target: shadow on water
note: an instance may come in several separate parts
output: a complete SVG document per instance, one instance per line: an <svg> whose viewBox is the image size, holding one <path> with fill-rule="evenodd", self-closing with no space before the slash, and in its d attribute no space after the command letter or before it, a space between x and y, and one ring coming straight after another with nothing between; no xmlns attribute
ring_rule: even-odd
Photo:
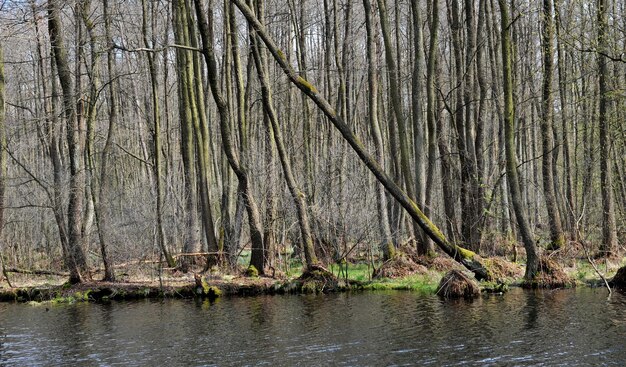
<svg viewBox="0 0 626 367"><path fill-rule="evenodd" d="M266 365L278 366L309 365L535 365L621 365L626 358L626 296L617 293L607 300L606 292L592 289L549 291L526 291L515 289L505 296L489 296L473 301L442 301L438 297L397 291L323 295L265 296L246 298L223 298L216 301L176 300L63 305L46 307L0 303L0 366L27 365L119 365L132 366L157 365Z"/></svg>

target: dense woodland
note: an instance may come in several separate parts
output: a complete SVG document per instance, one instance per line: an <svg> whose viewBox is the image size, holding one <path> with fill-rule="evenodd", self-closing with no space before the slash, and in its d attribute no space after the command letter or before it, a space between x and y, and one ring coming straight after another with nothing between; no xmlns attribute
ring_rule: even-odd
<svg viewBox="0 0 626 367"><path fill-rule="evenodd" d="M116 266L144 260L187 271L201 260L231 270L243 253L261 274L299 260L307 267L368 257L380 261L396 257L399 249L423 256L451 256L481 279L490 277L480 256L506 256L526 264L526 278L536 276L539 256L556 251L578 256L585 250L595 256L620 256L626 235L626 3L621 0L299 0L88 0L0 1L0 185L0 251L3 267L68 270L71 282L116 277Z"/></svg>

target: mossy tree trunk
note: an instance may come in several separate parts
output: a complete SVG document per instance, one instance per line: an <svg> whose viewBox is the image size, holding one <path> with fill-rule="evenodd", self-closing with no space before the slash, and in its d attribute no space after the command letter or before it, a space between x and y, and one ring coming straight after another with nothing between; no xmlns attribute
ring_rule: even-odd
<svg viewBox="0 0 626 367"><path fill-rule="evenodd" d="M506 170L508 187L519 230L527 255L527 261L525 275L525 279L530 280L534 278L538 270L538 256L522 202L518 173L518 165L515 150L515 114L513 96L513 83L512 58L513 60L510 34L509 29L511 24L508 10L508 6L504 0L498 0L501 16L501 41L503 64L504 104L504 138L506 161Z"/></svg>
<svg viewBox="0 0 626 367"><path fill-rule="evenodd" d="M430 4L429 30L430 36L426 72L426 87L427 111L426 115L428 134L428 168L426 180L425 197L425 215L430 216L433 193L436 163L437 161L438 138L437 131L437 113L438 109L437 105L436 82L436 69L438 48L439 4L439 0L433 0Z"/></svg>
<svg viewBox="0 0 626 367"><path fill-rule="evenodd" d="M542 164L543 190L548 216L548 224L550 232L550 243L548 248L556 250L562 247L564 243L564 237L554 184L552 150L554 149L553 128L553 97L552 90L553 68L554 64L553 55L554 48L553 43L554 32L552 6L552 0L543 0L542 13L542 47L543 69L542 98L542 118L541 125L542 147Z"/></svg>
<svg viewBox="0 0 626 367"><path fill-rule="evenodd" d="M390 194L398 201L411 217L444 252L473 272L478 279L486 279L490 278L489 272L482 263L479 257L474 253L450 242L439 229L423 212L415 203L382 169L373 156L368 153L365 147L342 118L336 112L318 90L311 84L300 76L288 62L284 54L277 46L264 27L255 16L252 10L241 0L232 0L240 10L268 48L274 58L281 68L287 75L292 83L310 98L326 116L358 155L360 159L375 176L385 187Z"/></svg>
<svg viewBox="0 0 626 367"><path fill-rule="evenodd" d="M210 195L211 165L212 160L211 155L208 121L206 114L205 97L206 92L202 82L203 79L200 64L200 54L194 51L191 55L191 74L193 77L193 92L190 98L194 98L195 105L194 131L196 151L196 165L198 173L199 193L199 198L202 217L202 228L203 226L208 252L212 255L208 256L209 266L217 263L218 244L215 232ZM193 9L188 0L185 0L185 10L187 19L188 37L189 44L193 49L198 49L198 42L196 34L196 26L193 16Z"/></svg>
<svg viewBox="0 0 626 367"><path fill-rule="evenodd" d="M195 157L196 148L194 123L197 123L198 116L195 93L195 84L192 61L193 55L191 51L177 47L176 52L176 59L178 78L178 92L181 141L181 152L183 164L184 190L185 216L185 224L183 246L182 251L188 253L194 253L199 251L201 246L200 231L197 208L198 198L198 188ZM189 46L188 21L185 0L177 0L172 3L173 9L173 27L176 44ZM180 265L185 271L188 266L187 261L190 259L183 259Z"/></svg>
<svg viewBox="0 0 626 367"><path fill-rule="evenodd" d="M600 166L602 201L602 240L600 248L601 254L605 256L610 256L616 251L618 242L617 237L613 188L613 177L610 159L611 142L610 125L608 117L610 105L610 93L608 84L609 72L606 55L608 54L608 29L607 0L597 0L598 48L598 52L597 56L598 64L599 102L598 124L600 144Z"/></svg>
<svg viewBox="0 0 626 367"><path fill-rule="evenodd" d="M64 264L68 269L72 266L69 253L67 224L66 217L63 205L61 185L62 185L63 168L63 155L61 147L60 133L61 129L58 118L58 98L59 94L56 79L48 77L48 75L55 75L55 62L53 58L49 58L50 74L47 74L45 59L43 52L43 46L40 37L39 24L37 18L37 9L33 1L31 7L34 19L33 24L35 29L36 39L36 46L38 61L38 73L41 80L50 80L50 89L48 89L48 83L41 83L40 95L47 96L49 91L51 96L43 105L43 110L46 117L45 122L47 125L46 133L49 138L46 142L48 154L53 172L53 179L52 192L48 194L57 227Z"/></svg>

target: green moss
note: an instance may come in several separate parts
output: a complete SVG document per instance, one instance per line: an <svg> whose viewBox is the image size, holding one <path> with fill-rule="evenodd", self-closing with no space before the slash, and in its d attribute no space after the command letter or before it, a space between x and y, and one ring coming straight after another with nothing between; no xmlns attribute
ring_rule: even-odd
<svg viewBox="0 0 626 367"><path fill-rule="evenodd" d="M411 204L416 213L420 218L422 221L430 230L435 236L440 238L441 240L445 240L445 237L438 227L425 215L417 205L414 201L410 201Z"/></svg>
<svg viewBox="0 0 626 367"><path fill-rule="evenodd" d="M251 277L258 277L259 275L259 273L257 269L252 265L250 265L246 270L246 276Z"/></svg>
<svg viewBox="0 0 626 367"><path fill-rule="evenodd" d="M302 86L309 91L316 94L317 93L318 93L317 89L310 83L307 80L300 76L298 76L297 81Z"/></svg>
<svg viewBox="0 0 626 367"><path fill-rule="evenodd" d="M502 282L481 282L480 285L482 291L488 293L504 293L508 292L509 288L509 284Z"/></svg>
<svg viewBox="0 0 626 367"><path fill-rule="evenodd" d="M286 61L286 57L283 51L279 49L278 48L277 53L278 55L281 60Z"/></svg>
<svg viewBox="0 0 626 367"><path fill-rule="evenodd" d="M215 286L211 286L205 291L205 295L206 295L210 298L217 298L221 296L222 295L222 291L217 287Z"/></svg>
<svg viewBox="0 0 626 367"><path fill-rule="evenodd" d="M456 251L458 252L463 259L469 260L473 260L476 255L473 251L468 250L458 246L455 246Z"/></svg>
<svg viewBox="0 0 626 367"><path fill-rule="evenodd" d="M201 279L201 283L202 289L200 290L201 294L210 298L216 298L221 296L222 292L218 287L209 285L205 278L203 276Z"/></svg>
<svg viewBox="0 0 626 367"><path fill-rule="evenodd" d="M307 280L302 283L302 287L301 289L302 293L307 293L314 294L320 292L321 292L321 284L318 282L314 280Z"/></svg>

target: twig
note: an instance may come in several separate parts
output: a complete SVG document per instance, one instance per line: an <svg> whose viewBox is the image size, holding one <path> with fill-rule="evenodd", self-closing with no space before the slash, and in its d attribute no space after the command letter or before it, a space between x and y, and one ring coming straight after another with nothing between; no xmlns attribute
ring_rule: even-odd
<svg viewBox="0 0 626 367"><path fill-rule="evenodd" d="M584 240L579 237L580 242L585 252L588 261L598 275L603 281L609 293L609 297L612 293L612 291L610 286L606 278L599 270L595 264L596 263L592 260ZM579 235L580 237L580 233L579 231Z"/></svg>
<svg viewBox="0 0 626 367"><path fill-rule="evenodd" d="M586 255L588 261L594 270L597 274L603 281L609 293L609 297L611 296L612 292L611 288L606 278L599 270L595 264L596 263L592 260L587 247L586 242L583 237L579 225L580 221L584 215L585 206L583 204L583 208L579 217L576 221L575 224L576 233Z"/></svg>
<svg viewBox="0 0 626 367"><path fill-rule="evenodd" d="M6 272L33 275L47 275L64 276L68 276L68 273L64 273L46 270L37 270L39 269L32 270L26 269L10 268L6 268L4 271Z"/></svg>

